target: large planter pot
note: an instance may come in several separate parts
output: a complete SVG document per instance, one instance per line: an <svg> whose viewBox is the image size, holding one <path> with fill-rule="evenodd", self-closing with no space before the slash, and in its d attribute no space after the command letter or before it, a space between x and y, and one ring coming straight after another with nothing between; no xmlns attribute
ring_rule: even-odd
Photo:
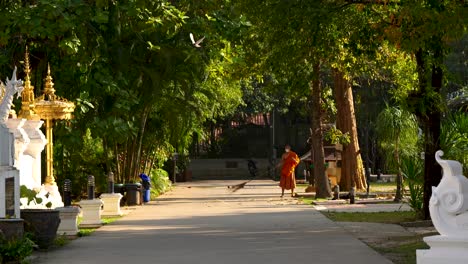
<svg viewBox="0 0 468 264"><path fill-rule="evenodd" d="M24 219L24 228L25 232L29 232L33 234L34 238L34 242L42 249L46 249L52 245L56 237L56 235L60 222L60 214L59 210L43 209L21 209L21 218Z"/></svg>

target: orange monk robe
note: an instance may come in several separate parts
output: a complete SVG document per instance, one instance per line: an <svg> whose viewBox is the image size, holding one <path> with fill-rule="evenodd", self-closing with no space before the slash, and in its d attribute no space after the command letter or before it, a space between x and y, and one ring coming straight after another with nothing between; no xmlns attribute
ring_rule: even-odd
<svg viewBox="0 0 468 264"><path fill-rule="evenodd" d="M282 155L282 161L283 165L281 171L280 187L287 190L294 189L296 186L294 170L297 165L299 164L300 160L298 156L295 152L291 151L290 151Z"/></svg>

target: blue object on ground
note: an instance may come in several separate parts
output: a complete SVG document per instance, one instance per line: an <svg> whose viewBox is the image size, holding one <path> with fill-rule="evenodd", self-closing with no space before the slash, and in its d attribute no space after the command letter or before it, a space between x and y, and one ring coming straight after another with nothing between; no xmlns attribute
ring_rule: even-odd
<svg viewBox="0 0 468 264"><path fill-rule="evenodd" d="M144 189L143 192L143 202L146 203L150 201L150 190L148 189Z"/></svg>
<svg viewBox="0 0 468 264"><path fill-rule="evenodd" d="M142 172L139 176L142 180L142 184L143 188L142 192L143 196L143 202L145 202L145 203L150 201L150 188L151 184L150 181L150 177L147 175L143 173Z"/></svg>

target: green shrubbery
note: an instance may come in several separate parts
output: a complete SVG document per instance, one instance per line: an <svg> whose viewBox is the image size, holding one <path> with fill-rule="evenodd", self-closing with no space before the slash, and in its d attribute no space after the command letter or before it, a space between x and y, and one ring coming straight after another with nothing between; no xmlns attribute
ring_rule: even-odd
<svg viewBox="0 0 468 264"><path fill-rule="evenodd" d="M7 240L3 238L0 238L0 263L8 263L14 261L21 262L27 257L31 255L33 251L34 244L26 235L22 238L10 240Z"/></svg>
<svg viewBox="0 0 468 264"><path fill-rule="evenodd" d="M152 186L151 187L151 199L153 199L162 194L166 192L170 189L172 185L169 176L168 172L162 169L154 169L150 174L151 182Z"/></svg>
<svg viewBox="0 0 468 264"><path fill-rule="evenodd" d="M407 185L409 192L407 195L407 201L408 205L412 208L417 215L421 217L423 216L423 186L424 182L423 171L423 164L422 160L417 157L407 157L402 160L402 167L403 175L405 179L405 185Z"/></svg>

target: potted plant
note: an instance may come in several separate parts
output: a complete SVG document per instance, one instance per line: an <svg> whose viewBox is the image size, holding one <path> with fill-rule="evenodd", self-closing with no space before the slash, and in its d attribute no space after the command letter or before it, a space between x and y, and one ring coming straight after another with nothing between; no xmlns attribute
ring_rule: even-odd
<svg viewBox="0 0 468 264"><path fill-rule="evenodd" d="M29 208L21 209L21 217L24 221L24 226L25 232L30 232L33 236L33 241L42 249L46 249L53 244L60 222L60 216L58 210L51 209L52 203L48 201L44 206L46 207L42 209L34 208ZM36 206L42 204L44 199L38 195L38 192L30 189L23 185L21 185L20 192L21 198L27 198L26 207L31 205L32 202ZM47 199L48 194L44 195Z"/></svg>

